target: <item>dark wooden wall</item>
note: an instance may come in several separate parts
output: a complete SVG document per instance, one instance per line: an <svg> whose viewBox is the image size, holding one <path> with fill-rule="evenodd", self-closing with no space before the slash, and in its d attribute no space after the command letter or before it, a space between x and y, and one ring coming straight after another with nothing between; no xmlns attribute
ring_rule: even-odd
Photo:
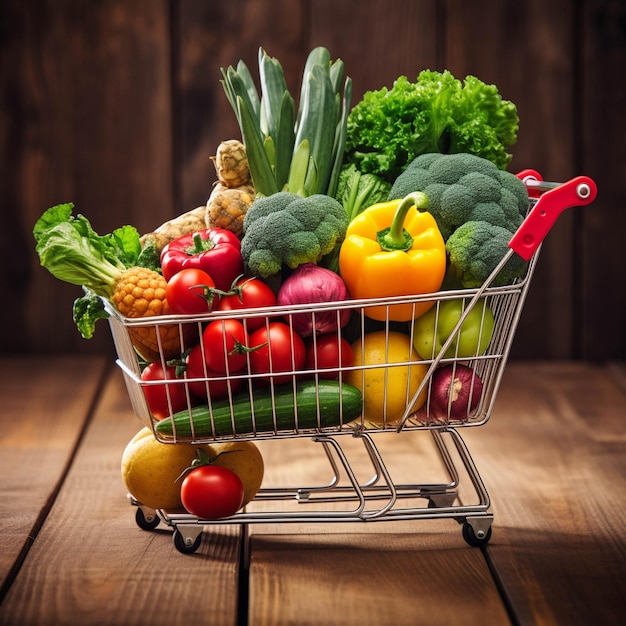
<svg viewBox="0 0 626 626"><path fill-rule="evenodd" d="M105 322L91 341L82 340L72 324L70 306L81 290L59 282L38 266L31 234L33 222L50 205L72 200L101 233L130 222L144 232L175 215L205 202L215 177L209 158L221 140L240 136L220 84L220 68L244 59L254 71L259 45L281 61L296 95L305 56L316 44L328 47L334 59L341 56L354 82L355 102L366 90L389 86L400 73L413 78L423 69L449 69L460 78L470 73L498 86L503 96L517 104L522 123L511 169L535 168L548 180L564 180L582 173L595 178L600 190L593 206L564 213L545 244L513 348L513 358L606 360L626 357L625 233L626 177L625 137L626 3L621 0L303 0L0 0L0 293L3 297L1 353L109 351L113 348Z"/></svg>

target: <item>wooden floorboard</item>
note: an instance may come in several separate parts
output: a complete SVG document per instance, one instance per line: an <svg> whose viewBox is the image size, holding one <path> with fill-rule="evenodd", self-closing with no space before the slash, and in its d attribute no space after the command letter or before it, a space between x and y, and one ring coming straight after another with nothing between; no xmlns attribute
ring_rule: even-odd
<svg viewBox="0 0 626 626"><path fill-rule="evenodd" d="M113 626L140 624L235 624L237 617L240 526L218 526L208 530L199 551L193 555L184 555L175 550L168 527L149 532L138 529L120 475L120 460L125 444L142 426L132 413L120 372L116 370L110 380L61 491L1 608L0 624L49 625L72 625L109 624Z"/></svg>
<svg viewBox="0 0 626 626"><path fill-rule="evenodd" d="M626 397L623 390L605 368L572 363L522 365L510 364L491 420L488 424L466 435L468 445L480 463L481 473L491 492L495 517L493 537L486 550L520 624L622 624L626 619L626 451Z"/></svg>
<svg viewBox="0 0 626 626"><path fill-rule="evenodd" d="M375 625L456 624L477 624L503 625L511 623L480 551L464 545L453 528L444 529L441 525L433 531L433 524L409 534L392 531L391 527L381 523L378 529L384 535L357 532L316 535L305 534L273 535L258 535L253 538L250 580L250 624L298 624Z"/></svg>
<svg viewBox="0 0 626 626"><path fill-rule="evenodd" d="M91 414L91 408L97 393L106 364L103 358L50 357L44 356L36 358L0 358L0 473L2 480L0 503L0 580L1 598L24 555L33 541L63 480L78 441Z"/></svg>
<svg viewBox="0 0 626 626"><path fill-rule="evenodd" d="M493 536L484 553L465 545L453 521L426 521L374 524L327 525L252 526L250 583L253 623L270 623L283 612L293 624L312 624L321 619L335 623L455 623L454 615L464 615L464 623L505 623L510 619L519 624L620 624L626 615L621 608L626 589L626 396L614 372L623 370L568 363L509 365L491 420L483 427L461 431L490 493L495 516ZM290 442L290 447L275 453L276 444L266 444L265 457L279 457L283 467L275 471L274 481L306 475L319 462L303 443ZM411 444L399 443L393 463L407 464L412 454L425 468L433 468L419 433ZM389 550L381 556L380 545L404 545L404 551ZM400 573L394 577L387 575L393 570ZM325 599L316 603L316 594Z"/></svg>
<svg viewBox="0 0 626 626"><path fill-rule="evenodd" d="M492 541L483 549L466 545L459 525L451 519L381 522L266 523L248 526L249 544L239 524L207 525L198 552L184 556L173 547L172 530L163 524L151 532L138 529L118 471L122 450L141 425L134 417L120 371L112 367L104 385L100 384L106 363L98 359L19 359L17 367L1 361L2 436L0 442L2 550L0 558L8 591L0 606L0 625L13 625L242 624L407 624L618 625L626 621L626 410L625 365L598 366L586 363L512 363L507 367L491 420L484 426L461 431L490 495L494 517ZM323 485L331 473L319 443L303 440L258 441L266 462L265 487ZM417 477L420 483L442 480L446 474L434 452L430 432L393 435L378 444L395 482ZM372 473L359 441L344 436L346 451L361 480ZM271 503L255 501L249 511L293 507L295 502ZM471 499L471 489L460 489L462 501ZM244 544L247 568L239 566Z"/></svg>
<svg viewBox="0 0 626 626"><path fill-rule="evenodd" d="M251 525L250 600L250 624L368 624L375 625L452 624L462 615L464 624L510 624L509 617L481 550L469 547L462 538L461 526L451 519L423 520L418 521L263 524ZM448 480L428 432L383 435L374 439L395 483L413 481L424 485ZM320 445L304 440L259 443L267 463L265 486L289 485L299 481L304 485L322 485L331 473ZM364 482L371 474L360 443L348 437L341 437L342 447L354 469L361 469L359 479ZM293 511L293 505L286 503L283 510Z"/></svg>

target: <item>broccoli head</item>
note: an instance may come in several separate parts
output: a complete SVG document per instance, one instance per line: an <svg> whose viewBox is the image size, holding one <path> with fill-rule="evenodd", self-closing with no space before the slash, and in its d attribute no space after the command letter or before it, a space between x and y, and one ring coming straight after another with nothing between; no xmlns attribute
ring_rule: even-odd
<svg viewBox="0 0 626 626"><path fill-rule="evenodd" d="M449 259L449 265L445 283L447 288L461 287L466 288L476 288L483 284L509 250L508 245L512 236L510 231L500 226L484 221L468 221L455 230L446 243L446 249ZM497 286L512 284L515 279L522 276L526 267L526 262L519 256L513 255L491 284Z"/></svg>
<svg viewBox="0 0 626 626"><path fill-rule="evenodd" d="M324 255L328 254L344 239L348 223L348 217L341 203L332 197L320 194L304 197L288 192L280 192L269 196L257 198L249 208L244 218L241 251L245 266L253 274L266 278L279 272L285 264L292 269L309 262L318 263Z"/></svg>
<svg viewBox="0 0 626 626"><path fill-rule="evenodd" d="M423 191L429 198L429 211L434 217L445 241L463 224L470 221L484 221L506 229L512 234L521 224L529 206L528 194L524 183L510 172L499 169L489 160L467 153L449 154L429 153L416 157L396 180L389 195L389 199L401 198L415 191Z"/></svg>

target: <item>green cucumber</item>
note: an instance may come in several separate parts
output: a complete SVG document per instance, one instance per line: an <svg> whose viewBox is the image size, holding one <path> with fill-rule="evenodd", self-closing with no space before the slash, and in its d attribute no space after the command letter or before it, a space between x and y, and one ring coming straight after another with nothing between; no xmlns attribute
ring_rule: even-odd
<svg viewBox="0 0 626 626"><path fill-rule="evenodd" d="M356 387L335 380L297 381L295 388L291 384L275 385L273 395L270 388L254 390L251 397L248 391L234 396L231 403L227 400L214 401L210 407L205 404L184 410L156 423L157 434L168 436L203 438L250 434L295 429L305 429L326 428L349 422L360 416L362 409L362 394Z"/></svg>

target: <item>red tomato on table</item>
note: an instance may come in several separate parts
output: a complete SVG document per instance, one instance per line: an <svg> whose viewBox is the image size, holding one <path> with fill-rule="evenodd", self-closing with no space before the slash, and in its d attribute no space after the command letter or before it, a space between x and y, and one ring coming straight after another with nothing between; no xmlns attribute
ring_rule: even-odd
<svg viewBox="0 0 626 626"><path fill-rule="evenodd" d="M184 478L181 487L181 500L184 507L189 513L203 519L212 520L228 517L234 514L242 507L244 494L243 484L238 476L233 471L221 466L208 464L194 468Z"/></svg>

